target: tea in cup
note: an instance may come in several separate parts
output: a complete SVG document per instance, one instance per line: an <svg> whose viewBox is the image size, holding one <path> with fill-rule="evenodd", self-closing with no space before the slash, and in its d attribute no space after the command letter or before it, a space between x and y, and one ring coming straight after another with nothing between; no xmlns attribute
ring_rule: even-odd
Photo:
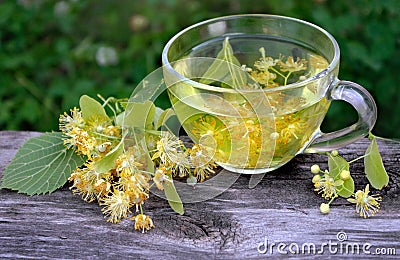
<svg viewBox="0 0 400 260"><path fill-rule="evenodd" d="M336 41L328 32L313 24L293 18L269 15L237 15L218 18L202 22L189 27L180 32L171 39L164 48L162 55L164 78L173 108L184 129L194 142L203 145L219 165L228 170L239 173L253 174L271 171L285 164L298 154L305 152L322 152L340 148L365 136L374 126L376 119L376 105L370 94L358 84L338 79L340 50ZM342 100L351 104L357 111L359 118L358 122L344 129L331 133L321 133L320 127L332 100Z"/></svg>

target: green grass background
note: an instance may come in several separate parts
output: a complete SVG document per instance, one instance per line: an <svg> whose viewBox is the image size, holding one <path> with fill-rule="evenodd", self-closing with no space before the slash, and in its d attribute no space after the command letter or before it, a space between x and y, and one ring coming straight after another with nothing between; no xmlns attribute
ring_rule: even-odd
<svg viewBox="0 0 400 260"><path fill-rule="evenodd" d="M364 86L374 97L378 106L378 120L373 133L381 136L399 138L400 120L400 0L337 0L333 1L315 0L304 1L280 0L247 1L243 0L205 0L201 1L187 0L121 0L117 1L97 0L71 0L57 1L35 0L0 0L0 131L8 129L46 131L57 130L58 115L78 105L79 97L83 94L94 96L99 92L102 96L129 97L136 85L149 73L161 65L160 57L164 44L177 32L192 24L206 19L230 14L251 13L275 14L295 17L312 22L326 29L337 39L342 52L340 78L356 82ZM348 125L356 120L356 114L348 105L334 102L323 125L323 131L331 131ZM101 47L114 48L119 60L102 67L96 60L96 54Z"/></svg>

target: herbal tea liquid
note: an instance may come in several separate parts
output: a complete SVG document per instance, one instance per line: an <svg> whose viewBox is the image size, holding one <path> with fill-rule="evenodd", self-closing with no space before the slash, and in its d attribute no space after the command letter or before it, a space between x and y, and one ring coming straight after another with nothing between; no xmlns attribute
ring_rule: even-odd
<svg viewBox="0 0 400 260"><path fill-rule="evenodd" d="M302 151L318 132L319 127L329 107L330 102L323 98L324 93L320 93L319 84L327 84L317 80L307 84L306 79L312 77L328 67L327 60L314 51L298 43L278 38L268 38L264 36L235 36L229 38L229 47L227 38L218 38L204 43L193 48L182 59L186 58L203 57L222 58L221 53L229 53L224 57L230 60L234 60L253 82L257 81L257 86L248 83L243 85L229 88L222 80L208 81L210 86L218 86L210 91L206 88L199 88L188 82L178 83L169 88L169 94L176 113L188 135L196 142L207 146L214 156L214 160L226 168L272 168L280 166L295 156L298 151ZM187 64L183 61L175 63L175 68L183 75L191 74L190 67L197 63ZM201 75L206 75L214 65L202 66L198 63L195 77L201 82ZM284 85L300 82L299 87L281 89ZM210 72L214 75L224 75L220 65L221 73Z"/></svg>

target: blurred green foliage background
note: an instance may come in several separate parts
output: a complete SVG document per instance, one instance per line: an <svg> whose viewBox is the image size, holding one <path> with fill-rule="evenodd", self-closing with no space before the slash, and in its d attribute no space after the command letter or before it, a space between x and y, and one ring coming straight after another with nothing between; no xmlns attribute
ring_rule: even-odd
<svg viewBox="0 0 400 260"><path fill-rule="evenodd" d="M229 14L250 13L276 14L295 17L312 22L328 30L338 41L342 52L340 78L357 82L369 90L378 104L378 121L373 133L387 137L400 137L400 106L399 102L400 88L400 0L337 0L333 1L315 0L270 0L266 1L228 0L144 0L140 1L132 0L106 1L81 0L47 1L43 0L0 0L0 129L34 130L41 131L57 130L59 114L77 105L81 94L121 97L129 97L136 85L149 73L161 65L160 58L164 44L176 33L186 27L201 20ZM338 129L356 120L356 114L348 105L335 102L328 114L323 126L324 131Z"/></svg>

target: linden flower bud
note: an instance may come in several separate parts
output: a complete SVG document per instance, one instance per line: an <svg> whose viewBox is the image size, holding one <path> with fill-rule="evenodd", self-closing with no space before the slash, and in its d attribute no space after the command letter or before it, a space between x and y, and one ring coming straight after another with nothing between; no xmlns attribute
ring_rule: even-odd
<svg viewBox="0 0 400 260"><path fill-rule="evenodd" d="M320 168L318 164L317 166L316 164L311 167L311 172L314 174L318 174L320 172Z"/></svg>
<svg viewBox="0 0 400 260"><path fill-rule="evenodd" d="M343 180L348 180L350 177L350 172L347 170L342 170L340 174L340 178Z"/></svg>
<svg viewBox="0 0 400 260"><path fill-rule="evenodd" d="M101 153L103 153L107 150L107 146L105 144L101 144L97 146L97 150Z"/></svg>
<svg viewBox="0 0 400 260"><path fill-rule="evenodd" d="M323 214L328 214L330 212L330 208L329 204L325 203L321 203L320 208L320 212Z"/></svg>
<svg viewBox="0 0 400 260"><path fill-rule="evenodd" d="M104 131L104 127L100 125L98 127L97 125L96 132L101 133Z"/></svg>
<svg viewBox="0 0 400 260"><path fill-rule="evenodd" d="M338 156L338 151L337 150L333 150L331 153L332 156Z"/></svg>
<svg viewBox="0 0 400 260"><path fill-rule="evenodd" d="M319 175L314 175L313 179L312 177L312 182L315 183L316 183L321 180L321 176Z"/></svg>
<svg viewBox="0 0 400 260"><path fill-rule="evenodd" d="M193 176L191 176L187 178L187 184L191 186L195 186L197 183L197 178Z"/></svg>

